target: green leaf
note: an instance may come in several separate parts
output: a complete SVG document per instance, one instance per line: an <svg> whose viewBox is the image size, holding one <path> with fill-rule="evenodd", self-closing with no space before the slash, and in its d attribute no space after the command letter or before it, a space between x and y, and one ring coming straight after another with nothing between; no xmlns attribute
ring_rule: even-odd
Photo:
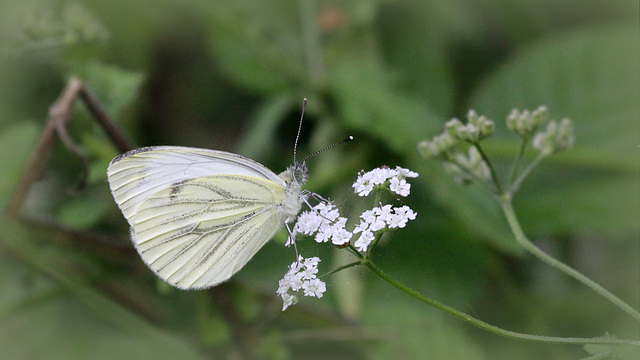
<svg viewBox="0 0 640 360"><path fill-rule="evenodd" d="M125 106L131 103L138 95L144 76L139 72L126 70L118 67L106 65L97 61L92 62L73 64L70 70L71 75L80 78L91 90L95 92L102 103L106 108L108 113L115 119Z"/></svg>
<svg viewBox="0 0 640 360"><path fill-rule="evenodd" d="M18 182L28 158L37 141L39 129L35 122L19 122L8 126L6 126L0 130L0 168L2 172L2 176L0 176L0 204L6 204L8 201Z"/></svg>
<svg viewBox="0 0 640 360"><path fill-rule="evenodd" d="M334 94L339 111L343 116L345 124L384 142L392 149L404 154L416 154L417 143L427 134L435 132L439 125L438 120L424 103L398 91L393 85L393 79L382 69L377 64L360 61L349 61L332 69L329 86Z"/></svg>
<svg viewBox="0 0 640 360"><path fill-rule="evenodd" d="M576 148L552 157L542 164L525 183L517 198L516 208L526 229L538 231L537 235L553 232L589 233L593 232L615 237L629 235L638 236L637 218L640 218L638 177L640 159L637 155L640 111L639 36L635 25L579 31L548 39L519 52L485 82L474 96L470 107L500 122L512 108L530 109L546 104L552 118L572 117L576 133ZM513 155L504 153L506 159ZM513 154L517 148L514 142ZM556 165L550 169L549 163Z"/></svg>
<svg viewBox="0 0 640 360"><path fill-rule="evenodd" d="M271 93L286 90L292 80L302 78L305 73L302 51L302 42L299 36L298 14L297 6L287 1L279 1L266 3L242 0L228 3L219 3L211 12L212 47L219 66L228 74L230 79L247 88L258 92Z"/></svg>

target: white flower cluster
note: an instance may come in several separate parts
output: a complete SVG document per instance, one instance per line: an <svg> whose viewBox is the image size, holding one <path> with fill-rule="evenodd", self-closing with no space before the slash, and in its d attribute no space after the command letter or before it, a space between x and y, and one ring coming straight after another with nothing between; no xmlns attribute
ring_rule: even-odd
<svg viewBox="0 0 640 360"><path fill-rule="evenodd" d="M366 252L368 247L375 238L374 232L387 228L404 228L409 220L414 220L417 214L407 206L397 207L392 208L389 204L382 206L373 208L364 212L360 215L361 220L352 233L362 233L353 245L361 252Z"/></svg>
<svg viewBox="0 0 640 360"><path fill-rule="evenodd" d="M277 294L281 296L283 300L283 312L291 305L297 302L297 297L289 292L296 292L303 290L304 296L309 296L321 298L326 290L326 283L317 278L318 268L318 264L321 260L317 257L314 257L305 259L300 255L297 261L293 262L289 267L289 271L285 274L284 278L280 280Z"/></svg>
<svg viewBox="0 0 640 360"><path fill-rule="evenodd" d="M405 197L409 195L410 191L410 185L406 182L405 178L414 178L418 176L417 173L404 168L398 167L394 169L382 167L364 173L360 173L357 180L353 185L356 194L360 196L368 196L376 185L384 185L389 179L389 188L392 192Z"/></svg>
<svg viewBox="0 0 640 360"><path fill-rule="evenodd" d="M347 218L341 217L338 210L335 205L329 202L321 202L309 211L305 211L299 215L296 223L293 229L293 238L298 233L302 233L306 235L313 236L318 243L327 242L331 240L332 244L340 246L348 244L353 234L345 229Z"/></svg>
<svg viewBox="0 0 640 360"><path fill-rule="evenodd" d="M303 212L298 216L287 245L290 245L299 233L314 237L315 241L319 243L330 242L337 246L348 246L355 233L361 234L354 244L358 251L366 252L378 231L405 227L408 221L416 219L416 213L407 206L395 207L391 205L380 205L364 212L360 216L360 222L353 231L346 230L347 218L341 216L336 205L326 201L322 201L309 210ZM316 257L305 259L300 256L296 262L292 263L284 277L279 283L278 294L284 299L283 311L298 300L296 296L291 294L290 290L297 293L301 288L306 296L322 297L326 289L325 283L316 278L318 264L320 259ZM353 184L354 192L361 196L368 196L375 187L385 188L401 196L407 196L410 192L410 186L404 178L416 178L418 174L407 169L396 167L396 169L378 168L368 172L359 174L357 181Z"/></svg>

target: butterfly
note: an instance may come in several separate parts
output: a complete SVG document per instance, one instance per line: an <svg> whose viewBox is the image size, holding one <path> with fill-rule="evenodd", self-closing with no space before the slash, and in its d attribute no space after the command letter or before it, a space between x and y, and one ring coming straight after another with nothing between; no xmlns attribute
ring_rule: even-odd
<svg viewBox="0 0 640 360"><path fill-rule="evenodd" d="M131 239L141 258L156 275L175 287L183 289L201 289L211 287L227 280L238 271L286 224L294 220L306 196L301 187L307 180L308 171L305 161L295 162L295 151L302 121L301 117L294 153L294 164L278 175L256 161L230 152L175 146L147 147L133 150L114 158L107 169L109 185L115 201L131 227ZM303 115L307 99L303 103Z"/></svg>
<svg viewBox="0 0 640 360"><path fill-rule="evenodd" d="M307 168L305 162L296 163L278 175L259 163L243 156L222 151L172 146L160 146L136 149L114 158L107 171L110 188L115 200L131 227L131 239L142 260L161 278L173 286L183 289L199 289L214 286L227 280L242 268L283 225L294 220L301 208L302 200L302 186L307 180Z"/></svg>

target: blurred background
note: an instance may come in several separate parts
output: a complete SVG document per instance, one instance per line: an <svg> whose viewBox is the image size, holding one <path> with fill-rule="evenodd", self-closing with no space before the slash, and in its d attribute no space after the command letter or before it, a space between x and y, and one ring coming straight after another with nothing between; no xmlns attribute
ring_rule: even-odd
<svg viewBox="0 0 640 360"><path fill-rule="evenodd" d="M635 307L640 307L640 173L639 138L640 98L638 2L633 0L490 0L206 1L202 0L20 1L0 0L0 203L5 209L47 120L48 110L73 76L83 80L136 145L180 145L231 151L255 159L279 173L289 165L303 97L309 98L298 154L308 154L353 134L355 140L310 159L308 189L340 203L355 218L367 204L350 192L358 171L385 165L407 167L421 174L412 181L412 195L404 200L419 216L403 230L385 236L373 258L380 268L424 294L495 325L514 331L553 336L639 338L639 325L590 290L536 260L517 246L495 201L478 188L457 186L436 161L419 158L416 144L441 132L443 122L473 109L495 121L499 131L485 146L504 178L519 141L505 132L504 119L512 108L531 109L546 104L553 119L573 118L577 139L575 148L545 160L524 184L514 203L525 231L545 251L575 267ZM74 106L68 132L90 160L86 186L78 190L83 174L82 162L57 141L38 182L31 188L17 222L3 215L0 236L0 353L3 359L244 359L574 359L588 356L580 347L517 342L489 334L409 298L361 267L326 278L328 289L323 299L305 298L283 313L275 290L295 254L284 245L284 230L229 282L206 291L181 291L164 284L144 265L129 242L127 225L107 189L106 167L118 152L79 100ZM304 256L321 256L321 273L353 260L345 252L304 239L298 245Z"/></svg>

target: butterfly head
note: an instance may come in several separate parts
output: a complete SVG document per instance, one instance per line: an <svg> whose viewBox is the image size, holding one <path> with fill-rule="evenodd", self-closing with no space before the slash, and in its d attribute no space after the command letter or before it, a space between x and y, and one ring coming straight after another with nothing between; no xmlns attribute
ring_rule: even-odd
<svg viewBox="0 0 640 360"><path fill-rule="evenodd" d="M308 169L305 161L301 162L297 162L287 168L288 169L280 174L279 173L279 177L283 179L286 184L288 185L292 183L296 183L301 185L307 182L308 176Z"/></svg>

